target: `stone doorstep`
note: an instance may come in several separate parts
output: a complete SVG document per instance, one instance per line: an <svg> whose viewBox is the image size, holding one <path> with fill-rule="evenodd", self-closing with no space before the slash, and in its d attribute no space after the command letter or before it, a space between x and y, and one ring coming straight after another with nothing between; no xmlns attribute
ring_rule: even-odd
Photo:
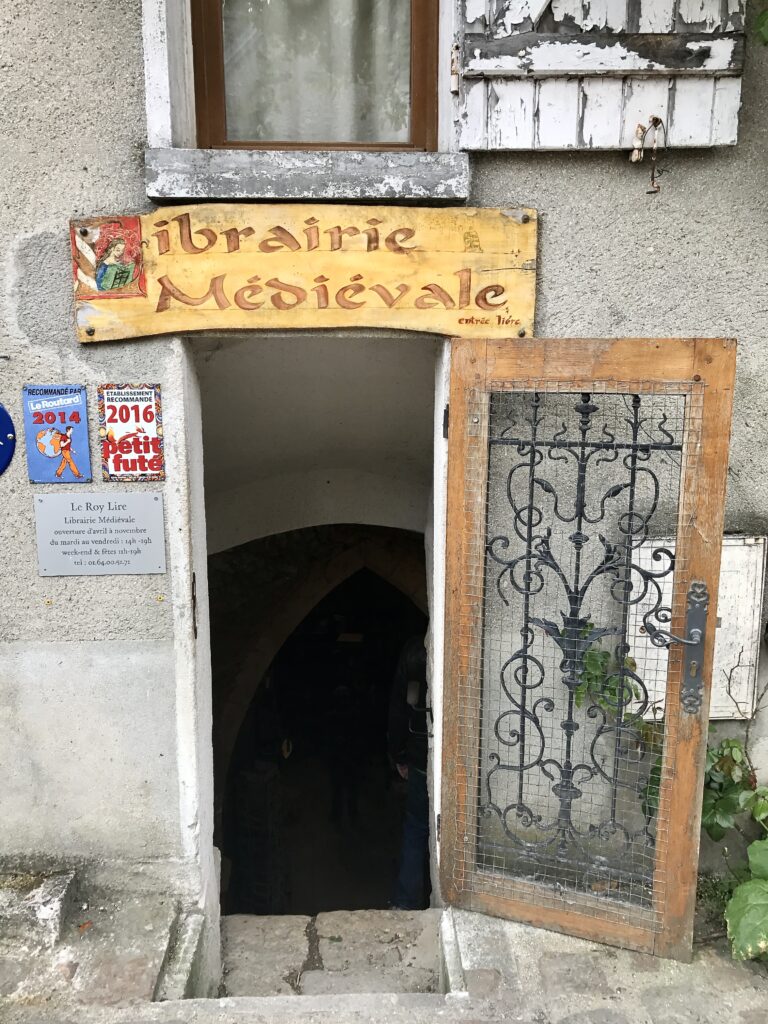
<svg viewBox="0 0 768 1024"><path fill-rule="evenodd" d="M65 920L73 903L75 894L75 871L64 871L48 874L0 873L0 941L22 942L34 947L37 943L49 949L60 939Z"/></svg>
<svg viewBox="0 0 768 1024"><path fill-rule="evenodd" d="M237 915L222 918L223 985L229 997L317 996L338 994L405 993L434 993L440 991L441 961L439 937L440 910L418 912L392 911L339 911L319 914L316 918L301 916L262 917Z"/></svg>
<svg viewBox="0 0 768 1024"><path fill-rule="evenodd" d="M91 893L86 901L71 900L57 941L47 946L39 944L32 950L29 934L7 941L0 957L0 1020L4 1021L11 1008L35 1007L37 1012L55 1008L70 1012L92 1002L104 1006L128 1005L154 1000L161 985L169 994L184 995L192 972L197 933L195 921L180 920L175 898L154 895Z"/></svg>

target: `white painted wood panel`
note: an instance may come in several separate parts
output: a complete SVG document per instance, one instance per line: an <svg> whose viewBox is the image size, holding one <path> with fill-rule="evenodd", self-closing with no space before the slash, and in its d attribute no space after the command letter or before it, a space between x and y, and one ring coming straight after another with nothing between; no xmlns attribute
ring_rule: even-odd
<svg viewBox="0 0 768 1024"><path fill-rule="evenodd" d="M537 93L535 117L535 147L541 149L564 149L576 147L579 118L580 85L577 79L546 79L537 83Z"/></svg>
<svg viewBox="0 0 768 1024"><path fill-rule="evenodd" d="M497 80L489 83L488 110L488 148L502 150L529 150L534 148L534 119L536 95L536 86L533 80Z"/></svg>
<svg viewBox="0 0 768 1024"><path fill-rule="evenodd" d="M638 31L644 33L668 33L674 31L675 11L675 0L640 0L640 10Z"/></svg>
<svg viewBox="0 0 768 1024"><path fill-rule="evenodd" d="M627 0L586 0L583 6L584 12L580 20L581 26L584 30L597 29L609 29L613 31L620 31L627 27Z"/></svg>
<svg viewBox="0 0 768 1024"><path fill-rule="evenodd" d="M722 556L718 606L709 608L707 629L716 629L710 717L714 719L737 719L741 717L737 706L745 716L751 714L754 706L760 643L766 550L766 537L724 537ZM643 662L641 674L652 699L663 710L668 658L667 650L655 648ZM647 641L643 632L642 617L655 602L646 600L633 607L629 625L629 645L637 652L647 649ZM650 561L653 547L666 546L674 550L674 545L662 540L643 546L638 553L640 564L650 568L659 568ZM672 592L672 579L661 580L663 604L669 605ZM728 696L729 684L733 700Z"/></svg>
<svg viewBox="0 0 768 1024"><path fill-rule="evenodd" d="M489 84L484 78L472 81L465 79L459 115L459 128L460 148L467 150L484 150L488 148L487 111L487 96Z"/></svg>
<svg viewBox="0 0 768 1024"><path fill-rule="evenodd" d="M486 23L487 4L485 0L465 0L464 5L463 17L466 23L473 26L484 28Z"/></svg>
<svg viewBox="0 0 768 1024"><path fill-rule="evenodd" d="M699 55L695 63L681 67L648 57L646 53L633 48L626 36L609 37L611 42L594 41L587 35L574 39L540 35L532 33L520 47L506 47L512 51L499 54L485 50L472 39L467 44L469 52L465 54L464 74L468 77L524 76L545 77L561 77L567 75L625 75L635 73L666 75L692 75L696 77L735 70L741 58L736 40L731 37L712 38L703 34L688 40L685 45L686 54Z"/></svg>
<svg viewBox="0 0 768 1024"><path fill-rule="evenodd" d="M549 4L551 0L506 0L506 2L500 9L494 23L493 35L497 38L507 37L519 31L524 26L528 28L536 25Z"/></svg>
<svg viewBox="0 0 768 1024"><path fill-rule="evenodd" d="M637 123L647 124L652 113L661 116L668 128L670 147L706 147L712 145L730 145L736 142L741 80L734 78L701 80L681 79L650 80L640 78L616 79L598 78L526 80L510 79L474 80L465 82L464 112L459 119L461 148L469 150L584 149L631 149ZM539 131L535 130L534 117L538 108Z"/></svg>
<svg viewBox="0 0 768 1024"><path fill-rule="evenodd" d="M576 25L580 24L583 13L583 5L581 0L552 0L551 7L551 11L556 22L562 22L567 18L571 19Z"/></svg>
<svg viewBox="0 0 768 1024"><path fill-rule="evenodd" d="M668 146L674 147L705 146L709 144L711 136L713 103L715 84L715 79L686 79L680 78L673 81L670 99L670 116L668 126Z"/></svg>
<svg viewBox="0 0 768 1024"><path fill-rule="evenodd" d="M594 77L582 79L581 90L582 126L580 144L583 148L606 149L614 149L619 147L622 133L623 83L620 79Z"/></svg>
<svg viewBox="0 0 768 1024"><path fill-rule="evenodd" d="M733 145L737 142L738 122L738 114L741 102L741 78L721 78L715 80L711 135L711 144L716 145Z"/></svg>
<svg viewBox="0 0 768 1024"><path fill-rule="evenodd" d="M745 0L727 0L727 7L725 23L723 27L726 31L740 31L744 29L745 6Z"/></svg>
<svg viewBox="0 0 768 1024"><path fill-rule="evenodd" d="M453 0L466 36L461 49L462 77L456 121L460 148L471 150L631 149L637 123L647 124L653 113L665 122L669 147L680 148L735 144L737 137L745 0ZM552 20L563 27L563 35L553 32Z"/></svg>
<svg viewBox="0 0 768 1024"><path fill-rule="evenodd" d="M721 24L721 11L720 0L678 0L678 10L676 27L679 32L689 28L711 32Z"/></svg>
<svg viewBox="0 0 768 1024"><path fill-rule="evenodd" d="M629 78L624 81L624 99L621 147L631 148L637 124L641 123L647 126L651 115L657 115L667 124L670 79L649 79Z"/></svg>

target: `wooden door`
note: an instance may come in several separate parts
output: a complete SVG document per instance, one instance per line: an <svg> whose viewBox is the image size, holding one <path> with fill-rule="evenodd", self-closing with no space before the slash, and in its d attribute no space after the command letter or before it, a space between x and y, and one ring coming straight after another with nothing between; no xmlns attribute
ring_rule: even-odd
<svg viewBox="0 0 768 1024"><path fill-rule="evenodd" d="M453 345L450 400L445 679L441 879L447 903L662 956L690 958L696 883L701 803L736 347L733 341L708 339L516 340L456 340ZM667 679L663 700L643 682L644 674L658 673L662 655Z"/></svg>

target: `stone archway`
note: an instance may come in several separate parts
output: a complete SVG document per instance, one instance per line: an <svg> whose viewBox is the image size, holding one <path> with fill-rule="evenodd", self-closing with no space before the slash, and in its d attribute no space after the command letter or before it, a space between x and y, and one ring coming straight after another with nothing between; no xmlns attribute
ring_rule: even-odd
<svg viewBox="0 0 768 1024"><path fill-rule="evenodd" d="M300 552L309 546L312 553L305 566L270 585L270 598L247 624L251 638L235 662L230 663L225 679L215 681L215 710L213 734L217 820L221 809L221 798L235 744L244 718L266 671L285 642L316 605L336 587L361 569L370 570L405 594L423 613L428 614L424 542L423 535L395 529L349 525L298 530L253 542L272 551L270 555L277 562Z"/></svg>

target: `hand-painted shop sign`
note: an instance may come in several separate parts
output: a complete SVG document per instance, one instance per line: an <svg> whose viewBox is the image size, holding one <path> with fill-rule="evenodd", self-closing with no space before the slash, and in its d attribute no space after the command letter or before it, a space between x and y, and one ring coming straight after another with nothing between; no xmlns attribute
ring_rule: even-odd
<svg viewBox="0 0 768 1024"><path fill-rule="evenodd" d="M102 476L105 481L161 481L165 479L164 445L162 415L161 388L159 384L111 384L98 385L99 440L101 451Z"/></svg>
<svg viewBox="0 0 768 1024"><path fill-rule="evenodd" d="M455 336L510 336L533 331L536 271L536 216L534 211L467 208L441 209L304 205L250 206L221 204L159 209L152 214L72 221L71 237L78 338L87 342L213 329L285 329L365 326L406 329Z"/></svg>
<svg viewBox="0 0 768 1024"><path fill-rule="evenodd" d="M23 389L23 407L29 478L32 483L84 483L92 480L89 445L86 386L71 384L26 385Z"/></svg>

